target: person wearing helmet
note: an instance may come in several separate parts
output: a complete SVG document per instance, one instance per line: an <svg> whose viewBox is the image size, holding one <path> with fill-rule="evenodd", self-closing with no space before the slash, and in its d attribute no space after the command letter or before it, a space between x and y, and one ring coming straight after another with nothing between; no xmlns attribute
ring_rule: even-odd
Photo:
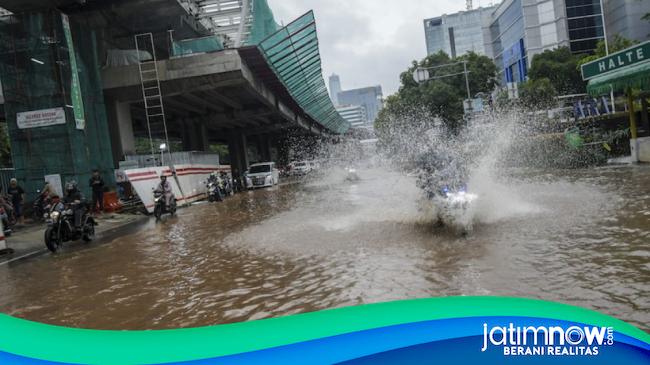
<svg viewBox="0 0 650 365"><path fill-rule="evenodd" d="M160 182L156 190L161 192L165 195L165 200L166 208L169 208L173 197L173 192L171 184L167 181L167 177L163 174L160 179Z"/></svg>
<svg viewBox="0 0 650 365"><path fill-rule="evenodd" d="M74 217L74 224L76 229L80 229L82 222L81 223L86 208L83 195L79 189L78 189L76 181L72 180L67 182L65 188L65 195L63 201L64 204L71 207L73 209Z"/></svg>

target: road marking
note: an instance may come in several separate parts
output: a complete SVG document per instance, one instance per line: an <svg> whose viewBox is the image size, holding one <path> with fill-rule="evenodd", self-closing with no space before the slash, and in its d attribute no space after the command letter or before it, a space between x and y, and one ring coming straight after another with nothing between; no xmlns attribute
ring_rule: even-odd
<svg viewBox="0 0 650 365"><path fill-rule="evenodd" d="M41 254L47 251L47 249L41 249L38 251L36 251L29 253L23 255L6 261L0 263L0 266L9 264L10 263L19 260L24 259L28 257L33 256L40 254Z"/></svg>

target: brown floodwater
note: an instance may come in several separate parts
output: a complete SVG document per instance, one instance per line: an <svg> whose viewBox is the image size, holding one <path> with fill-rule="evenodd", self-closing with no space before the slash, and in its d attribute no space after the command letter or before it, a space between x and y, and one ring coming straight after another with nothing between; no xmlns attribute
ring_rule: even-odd
<svg viewBox="0 0 650 365"><path fill-rule="evenodd" d="M157 329L202 326L266 318L357 304L416 298L461 295L493 295L538 298L586 307L623 319L646 330L650 329L650 166L610 167L573 171L516 171L496 182L478 182L475 187L481 196L476 206L474 230L467 236L435 226L421 204L422 197L410 177L379 170L361 170L359 183L345 183L341 173L334 172L312 182L240 194L222 203L196 205L180 211L178 217L149 222L115 240L68 246L60 253L0 266L0 311L18 317L52 324L95 329Z"/></svg>

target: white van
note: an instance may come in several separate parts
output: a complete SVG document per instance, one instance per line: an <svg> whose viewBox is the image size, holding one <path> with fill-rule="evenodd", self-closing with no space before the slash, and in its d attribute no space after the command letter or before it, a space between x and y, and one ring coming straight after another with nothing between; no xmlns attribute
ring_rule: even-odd
<svg viewBox="0 0 650 365"><path fill-rule="evenodd" d="M250 189L267 187L271 187L279 183L279 171L274 162L265 162L251 165L245 175L246 188Z"/></svg>

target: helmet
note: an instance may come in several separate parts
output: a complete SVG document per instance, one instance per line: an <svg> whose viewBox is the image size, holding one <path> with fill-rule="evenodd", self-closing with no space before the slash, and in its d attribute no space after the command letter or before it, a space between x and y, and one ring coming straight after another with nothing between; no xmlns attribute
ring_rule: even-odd
<svg viewBox="0 0 650 365"><path fill-rule="evenodd" d="M68 181L65 186L66 191L73 191L77 189L77 184L75 180L70 180L72 181Z"/></svg>

